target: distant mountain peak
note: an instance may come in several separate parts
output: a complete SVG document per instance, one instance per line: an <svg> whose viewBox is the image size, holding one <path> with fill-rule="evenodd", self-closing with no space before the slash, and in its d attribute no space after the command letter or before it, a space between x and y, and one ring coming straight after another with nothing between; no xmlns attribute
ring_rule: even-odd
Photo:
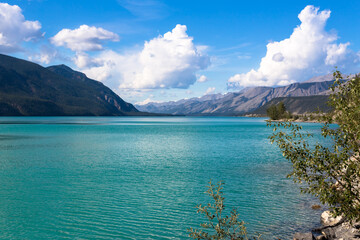
<svg viewBox="0 0 360 240"><path fill-rule="evenodd" d="M330 73L329 74L318 76L313 77L306 81L303 82L305 83L320 82L330 81L334 79L333 75L334 74Z"/></svg>
<svg viewBox="0 0 360 240"><path fill-rule="evenodd" d="M53 68L60 69L66 71L73 72L77 72L70 67L64 64L58 64L60 65L55 65L47 67L49 69Z"/></svg>
<svg viewBox="0 0 360 240"><path fill-rule="evenodd" d="M68 78L74 78L74 77L80 80L84 80L88 78L87 77L84 73L77 71L74 70L68 66L64 64L59 64L61 65L56 65L47 67L47 69L53 72Z"/></svg>

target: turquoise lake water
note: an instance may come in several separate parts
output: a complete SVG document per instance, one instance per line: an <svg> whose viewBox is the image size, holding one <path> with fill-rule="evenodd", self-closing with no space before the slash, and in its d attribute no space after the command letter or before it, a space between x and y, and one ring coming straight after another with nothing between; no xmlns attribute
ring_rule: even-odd
<svg viewBox="0 0 360 240"><path fill-rule="evenodd" d="M263 239L290 239L294 232L308 230L318 224L321 210L312 210L311 205L318 203L312 197L300 194L299 187L286 178L292 167L283 157L275 145L271 145L267 137L273 132L261 118L209 117L14 117L0 118L0 239L188 239L187 227L197 227L205 219L195 211L196 204L209 202L205 192L209 179L225 181L225 203L229 208L237 207L250 233L263 233ZM306 129L316 134L320 131L319 124L303 124Z"/></svg>

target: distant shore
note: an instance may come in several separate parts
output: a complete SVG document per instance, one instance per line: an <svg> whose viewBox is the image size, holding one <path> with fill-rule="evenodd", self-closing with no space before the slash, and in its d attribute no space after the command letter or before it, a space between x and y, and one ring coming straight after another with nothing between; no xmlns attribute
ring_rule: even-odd
<svg viewBox="0 0 360 240"><path fill-rule="evenodd" d="M274 120L271 121L280 122L289 121L299 123L324 123L324 121L319 118L324 115L316 114L300 114L296 115L292 115L295 117L291 118L286 118ZM264 117L268 117L267 115L253 114L245 114L247 115L243 115L243 117L259 117L263 118Z"/></svg>

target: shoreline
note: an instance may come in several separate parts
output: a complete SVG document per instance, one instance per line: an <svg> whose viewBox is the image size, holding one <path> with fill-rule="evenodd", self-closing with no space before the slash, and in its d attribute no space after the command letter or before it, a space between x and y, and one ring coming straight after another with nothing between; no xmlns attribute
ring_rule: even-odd
<svg viewBox="0 0 360 240"><path fill-rule="evenodd" d="M321 227L312 229L308 232L296 232L293 236L293 240L345 240L360 239L360 222L351 222L347 220L341 216L335 217L332 216L329 210L325 210L320 216Z"/></svg>
<svg viewBox="0 0 360 240"><path fill-rule="evenodd" d="M252 114L245 114L247 115L243 115L243 117L250 117L261 118L266 117L270 120L274 122L286 122L303 123L324 123L326 122L318 118L324 115L314 114L301 114L295 115L294 113L295 118L284 118L275 120L271 120L268 115Z"/></svg>

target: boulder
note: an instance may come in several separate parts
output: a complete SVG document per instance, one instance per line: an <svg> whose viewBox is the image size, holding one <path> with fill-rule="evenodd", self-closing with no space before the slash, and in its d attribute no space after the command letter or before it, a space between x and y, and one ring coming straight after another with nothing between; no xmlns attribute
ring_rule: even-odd
<svg viewBox="0 0 360 240"><path fill-rule="evenodd" d="M358 229L354 226L348 222L343 222L341 224L324 228L321 232L323 234L327 240L347 240L360 239L360 233Z"/></svg>
<svg viewBox="0 0 360 240"><path fill-rule="evenodd" d="M327 240L325 236L324 235L320 235L314 238L317 240Z"/></svg>
<svg viewBox="0 0 360 240"><path fill-rule="evenodd" d="M321 223L326 226L331 226L335 225L339 223L343 220L342 216L337 216L335 219L330 212L331 211L324 211L321 215Z"/></svg>
<svg viewBox="0 0 360 240"><path fill-rule="evenodd" d="M295 233L293 239L294 240L315 240L315 238L311 232L306 232L308 233Z"/></svg>
<svg viewBox="0 0 360 240"><path fill-rule="evenodd" d="M333 240L336 239L336 234L334 229L332 228L327 228L323 230L322 233L325 237L325 238L329 240Z"/></svg>

